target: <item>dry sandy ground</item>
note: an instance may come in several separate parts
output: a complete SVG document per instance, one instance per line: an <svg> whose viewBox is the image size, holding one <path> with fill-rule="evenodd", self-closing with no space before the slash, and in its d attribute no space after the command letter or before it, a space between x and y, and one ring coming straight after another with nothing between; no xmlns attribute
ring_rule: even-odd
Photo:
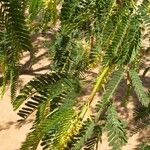
<svg viewBox="0 0 150 150"><path fill-rule="evenodd" d="M6 92L2 101L0 101L0 150L19 150L22 141L23 142L25 139L26 135L29 131L32 125L32 120L29 120L20 128L17 127L17 120L20 119L17 115L16 112L13 111L12 106L10 100L10 93L9 88ZM128 143L127 145L123 147L123 150L133 150L135 149L138 142L136 139L141 135L137 134L129 138ZM109 146L108 145L106 134L105 133L102 137L102 143L99 144L99 150L110 150ZM48 59L46 58L43 59L38 61L33 67L35 69L43 67L48 65ZM20 86L23 85L29 81L29 80L34 77L31 75L21 75L20 78L20 82L21 80ZM37 56L41 56L42 59L42 54L45 54L46 50L40 47L38 49L39 51L37 55ZM133 104L131 101L128 106L130 112L130 110L134 109L133 108ZM40 37L37 41L38 44L43 41L42 37ZM23 59L22 63L26 61L27 61L28 57L27 56ZM48 71L46 70L42 70L44 71L40 71L40 73L44 73ZM129 119L130 117L130 115L126 118ZM38 150L42 149L39 146ZM148 78L149 82L150 80L149 81L150 78ZM118 102L118 106L119 108L119 104ZM129 112L127 113L129 114L131 113Z"/></svg>

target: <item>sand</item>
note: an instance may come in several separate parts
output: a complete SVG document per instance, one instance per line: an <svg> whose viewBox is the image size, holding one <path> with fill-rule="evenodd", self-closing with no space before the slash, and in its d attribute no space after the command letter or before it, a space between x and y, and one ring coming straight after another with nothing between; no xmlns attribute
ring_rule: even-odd
<svg viewBox="0 0 150 150"><path fill-rule="evenodd" d="M10 96L10 92L9 88L8 88L3 98L4 99L0 101L0 150L19 150L22 141L23 142L24 141L27 134L32 125L32 119L29 119L22 127L18 128L17 124L18 126L17 120L20 119L18 115L17 117L17 112L14 112L11 103ZM19 78L20 83L19 84L19 88L23 87L22 86L33 78L35 74L40 74L48 72L47 67L48 69L49 61L44 55L47 54L47 49L46 49L41 46L39 46L38 48L37 46L38 52L36 56L38 58L39 58L35 65L33 65L33 70L21 75ZM128 143L127 145L123 147L123 150L134 150L139 142L137 140L139 136L139 133L138 133L129 138ZM99 149L102 150L110 150L110 147L108 146L107 137L105 133L104 133L102 137L102 143L99 144ZM40 41L41 43L46 40L42 37L37 37L34 43L35 45L40 45ZM129 110L128 115L129 113L128 119L130 119L130 115L133 108L133 104L131 101L128 106ZM27 61L29 57L28 54L25 54L23 60L20 62L23 64ZM149 74L147 75L147 79L145 82L150 85L150 76ZM40 71L35 72L36 68L37 69L42 70ZM38 150L42 149L39 145ZM44 59L42 59L43 57L44 56ZM144 43L147 44L147 43L148 42ZM143 71L142 69L141 72ZM118 105L119 107L119 102Z"/></svg>

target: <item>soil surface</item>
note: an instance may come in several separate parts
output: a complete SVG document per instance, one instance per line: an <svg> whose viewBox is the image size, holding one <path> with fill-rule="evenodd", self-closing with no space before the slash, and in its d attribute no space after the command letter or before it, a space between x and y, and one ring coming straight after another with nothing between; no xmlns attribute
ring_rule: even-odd
<svg viewBox="0 0 150 150"><path fill-rule="evenodd" d="M17 117L17 112L14 112L11 103L10 96L10 92L9 88L8 88L3 98L4 99L0 101L0 150L19 150L22 141L23 142L24 141L27 134L32 125L33 120L32 117L22 126L20 128L18 125L17 120L20 119L18 115ZM32 79L35 75L42 74L48 72L49 66L49 61L47 57L46 58L47 53L47 49L42 47L42 43L46 40L48 40L46 38L42 36L38 36L33 42L35 46L37 46L38 51L36 55L36 62L34 66L33 64L33 70L25 70L19 78L19 89L26 83ZM132 120L133 114L133 109L135 105L136 97L135 95L131 96L129 100L129 104L127 105L128 111L122 107L120 102L119 99L122 98L122 95L124 91L124 87L121 85L125 84L123 80L122 82L115 96L116 96L115 101L116 99L116 105L120 113L121 117L128 121ZM131 135L129 138L127 145L123 147L123 150L135 150L139 142L139 140L141 140L143 136L148 135L148 133L139 132L139 133ZM106 133L104 133L102 137L102 143L99 144L99 150L110 150L110 148L108 145ZM147 73L145 79L144 77L143 81L144 84L147 89L150 89L150 73ZM28 62L29 56L28 54L24 54L24 56L21 62L23 65L24 63ZM150 63L147 59L143 64L143 65L140 72L143 73L144 68L149 65L150 65ZM142 43L147 47L149 46L147 41L146 40ZM39 145L38 150L41 150L41 147ZM97 95L96 98L99 99L99 95ZM95 71L96 72L94 69L93 72Z"/></svg>

